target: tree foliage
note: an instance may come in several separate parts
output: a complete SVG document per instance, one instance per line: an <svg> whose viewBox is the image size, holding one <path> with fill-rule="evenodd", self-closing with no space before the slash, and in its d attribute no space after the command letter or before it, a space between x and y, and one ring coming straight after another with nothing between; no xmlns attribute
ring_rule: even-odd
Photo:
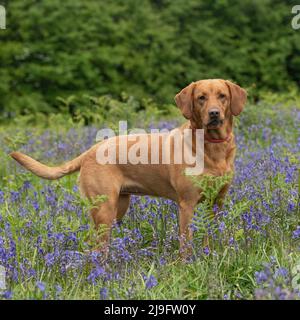
<svg viewBox="0 0 300 320"><path fill-rule="evenodd" d="M272 90L285 92L288 88L300 86L299 70L300 66L300 31L293 30L291 26L292 12L292 1L274 0L218 0L214 1L198 0L66 0L13 0L4 2L7 13L7 30L0 30L0 107L3 114L13 115L14 113L51 112L58 108L57 97L86 94L97 95L109 94L116 95L124 91L139 97L155 97L157 101L170 103L178 90L192 81L203 78L229 78L246 87L254 87L259 91Z"/></svg>

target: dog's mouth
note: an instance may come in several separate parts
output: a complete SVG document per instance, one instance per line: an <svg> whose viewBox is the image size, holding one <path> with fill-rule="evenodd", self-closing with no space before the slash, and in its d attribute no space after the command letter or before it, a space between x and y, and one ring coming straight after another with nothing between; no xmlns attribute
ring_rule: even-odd
<svg viewBox="0 0 300 320"><path fill-rule="evenodd" d="M209 129L214 129L222 126L224 121L218 118L216 118L211 120L207 123L206 127Z"/></svg>

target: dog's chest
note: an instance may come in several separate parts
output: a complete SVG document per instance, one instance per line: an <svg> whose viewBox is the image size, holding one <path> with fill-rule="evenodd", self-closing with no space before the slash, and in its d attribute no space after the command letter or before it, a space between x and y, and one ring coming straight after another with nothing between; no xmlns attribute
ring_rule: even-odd
<svg viewBox="0 0 300 320"><path fill-rule="evenodd" d="M218 146L214 148L213 149L210 145L211 148L207 148L205 151L204 162L204 173L211 174L219 176L225 175L226 173L231 172L233 171L235 154L235 145L233 145L229 148L224 149Z"/></svg>

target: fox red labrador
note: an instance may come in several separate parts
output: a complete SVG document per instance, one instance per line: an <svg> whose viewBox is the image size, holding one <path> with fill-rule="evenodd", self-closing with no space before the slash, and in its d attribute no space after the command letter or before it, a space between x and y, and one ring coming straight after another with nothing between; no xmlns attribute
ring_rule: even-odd
<svg viewBox="0 0 300 320"><path fill-rule="evenodd" d="M171 163L145 164L140 163L134 164L128 163L104 164L97 162L97 149L111 139L109 138L95 145L77 158L57 167L49 167L19 152L12 152L11 156L28 170L40 177L47 179L58 179L73 172L80 171L79 183L82 194L88 198L92 198L98 195L107 195L107 200L91 211L91 215L97 228L101 223L111 227L113 221L122 219L129 206L131 194L158 196L168 198L177 202L179 207L180 245L182 249L186 241L191 239L192 233L189 226L191 222L195 208L202 199L202 192L183 171L190 165L184 162L180 164ZM195 129L204 129L204 169L200 176L206 174L220 176L234 171L234 161L236 148L233 130L233 117L239 115L242 111L247 99L246 91L239 86L229 81L220 79L211 79L192 82L175 96L176 103L183 115L188 121L177 130L182 131L190 127L193 137L191 146L193 150L195 142ZM222 201L230 185L226 185L220 192L217 201ZM153 135L149 134L147 142L150 157ZM108 242L109 231L100 240ZM119 136L115 141L117 145L123 144ZM128 142L127 148L131 147L133 142ZM159 149L163 144L160 138ZM117 152L117 158L121 155Z"/></svg>

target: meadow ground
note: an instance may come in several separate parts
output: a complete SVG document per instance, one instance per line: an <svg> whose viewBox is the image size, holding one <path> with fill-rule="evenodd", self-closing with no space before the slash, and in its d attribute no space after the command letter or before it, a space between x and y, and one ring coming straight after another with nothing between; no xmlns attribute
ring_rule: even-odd
<svg viewBox="0 0 300 320"><path fill-rule="evenodd" d="M146 197L133 197L129 211L121 224L114 226L109 258L105 262L99 253L89 252L96 236L88 215L89 202L80 198L76 184L77 174L53 182L42 180L23 170L8 157L7 152L18 149L49 164L66 161L85 150L94 143L98 127L94 126L89 127L53 124L46 129L38 126L31 128L20 121L0 129L1 152L0 157L0 263L6 270L6 288L0 296L4 299L300 299L300 211L299 207L300 115L300 102L270 99L255 105L248 105L245 111L237 121L236 140L238 148L234 181L221 212L218 221L211 221L206 213L207 207L199 205L193 223L195 234L193 258L185 264L178 259L178 241L177 206L169 200ZM178 120L154 121L151 126L173 127ZM207 231L210 236L210 247L202 247L202 235Z"/></svg>

